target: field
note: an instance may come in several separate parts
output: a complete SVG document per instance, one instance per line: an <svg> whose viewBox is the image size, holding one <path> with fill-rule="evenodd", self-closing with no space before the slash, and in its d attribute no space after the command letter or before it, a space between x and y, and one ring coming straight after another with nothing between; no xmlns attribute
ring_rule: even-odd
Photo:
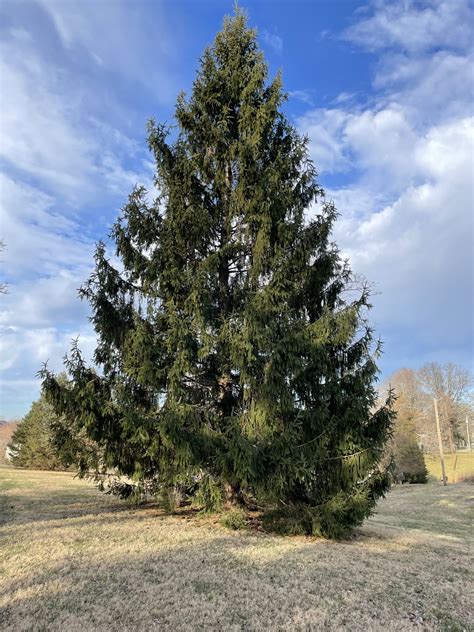
<svg viewBox="0 0 474 632"><path fill-rule="evenodd" d="M448 482L456 482L467 476L472 476L474 479L474 453L470 452L457 452L455 455L451 454L445 454L445 461L446 475L448 478ZM425 455L425 461L429 474L439 480L441 480L441 467L439 455Z"/></svg>
<svg viewBox="0 0 474 632"><path fill-rule="evenodd" d="M211 519L189 514L169 517L154 505L136 507L99 493L87 483L64 473L26 471L0 467L0 558L0 629L6 631L173 630L414 630L471 630L469 605L472 601L469 548L472 544L471 511L474 500L474 487L467 483L396 487L379 506L377 512L349 541L335 542L299 537L280 537L254 532L230 532Z"/></svg>

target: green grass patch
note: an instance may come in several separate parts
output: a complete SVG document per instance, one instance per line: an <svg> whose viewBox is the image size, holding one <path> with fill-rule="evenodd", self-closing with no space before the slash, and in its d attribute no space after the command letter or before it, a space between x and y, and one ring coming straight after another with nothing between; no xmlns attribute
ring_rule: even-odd
<svg viewBox="0 0 474 632"><path fill-rule="evenodd" d="M228 511L223 514L219 522L225 527L234 530L241 530L247 527L247 517L245 511L241 509L236 508Z"/></svg>
<svg viewBox="0 0 474 632"><path fill-rule="evenodd" d="M458 482L466 477L470 476L474 477L474 453L466 452L459 452L455 454L446 454L444 458L445 460L446 475L448 478L448 482ZM441 480L441 465L439 455L431 455L425 454L425 462L430 476L434 477L437 481Z"/></svg>

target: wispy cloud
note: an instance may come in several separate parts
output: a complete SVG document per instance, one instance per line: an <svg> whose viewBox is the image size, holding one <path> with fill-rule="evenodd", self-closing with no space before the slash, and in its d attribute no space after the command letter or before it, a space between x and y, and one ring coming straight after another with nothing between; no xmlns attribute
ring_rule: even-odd
<svg viewBox="0 0 474 632"><path fill-rule="evenodd" d="M263 29L261 33L263 42L273 50L276 54L281 54L283 50L283 41L281 37L274 33L272 33L265 29Z"/></svg>
<svg viewBox="0 0 474 632"><path fill-rule="evenodd" d="M343 92L342 92L334 99L333 103L337 105L344 104L348 104L349 102L353 102L357 96L355 93Z"/></svg>
<svg viewBox="0 0 474 632"><path fill-rule="evenodd" d="M49 0L39 0L40 4L52 20L64 47L72 53L87 57L101 69L116 73L130 82L140 82L142 89L151 90L159 102L169 104L173 102L180 87L176 81L179 49L175 36L167 24L163 3L153 3L153 7L148 7L143 3L139 8L126 0L114 0L114 2L98 2L94 0L83 0L78 3Z"/></svg>
<svg viewBox="0 0 474 632"><path fill-rule="evenodd" d="M80 335L80 346L90 355L95 337L88 319L88 306L77 299L77 290L90 273L95 239L106 236L111 222L132 188L138 183L153 187L150 157L143 142L145 118L134 129L129 123L137 118L133 110L108 92L112 80L118 94L123 83L136 87L137 81L160 89L156 99L168 102L175 78L170 70L175 52L172 37L165 28L158 38L145 12L131 11L129 2L93 3L87 0L76 5L52 2L39 2L31 6L27 21L17 5L10 3L8 18L11 24L2 28L0 80L3 95L0 118L2 171L0 175L1 235L7 246L2 263L10 293L1 297L0 332L1 417L24 413L40 389L34 376L45 359L58 369L72 338ZM122 39L125 32L128 38L126 47Z"/></svg>
<svg viewBox="0 0 474 632"><path fill-rule="evenodd" d="M306 90L289 90L289 97L300 101L310 106L314 105L314 100L312 95L310 91Z"/></svg>

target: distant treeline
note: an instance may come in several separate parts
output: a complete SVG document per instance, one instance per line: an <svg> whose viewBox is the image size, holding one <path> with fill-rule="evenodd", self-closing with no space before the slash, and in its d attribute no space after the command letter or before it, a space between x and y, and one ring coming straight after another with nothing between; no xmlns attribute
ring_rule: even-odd
<svg viewBox="0 0 474 632"><path fill-rule="evenodd" d="M393 429L393 434L387 450L394 461L394 478L402 482L425 482L427 473L422 453L438 453L438 442L433 399L437 400L443 445L446 452L455 453L457 449L466 447L469 443L468 427L473 415L473 377L469 370L452 363L442 365L432 362L417 370L405 368L398 370L383 387L381 397L388 388L393 389L396 398L394 405L397 414Z"/></svg>

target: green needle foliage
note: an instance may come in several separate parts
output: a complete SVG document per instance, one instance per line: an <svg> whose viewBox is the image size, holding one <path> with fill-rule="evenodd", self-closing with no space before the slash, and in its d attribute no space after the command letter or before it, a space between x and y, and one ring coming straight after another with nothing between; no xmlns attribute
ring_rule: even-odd
<svg viewBox="0 0 474 632"><path fill-rule="evenodd" d="M56 414L54 409L43 394L38 401L33 402L30 410L18 425L8 446L10 455L10 459L13 464L20 467L50 470L64 470L73 466L84 467L88 471L93 464L98 464L100 460L100 450L89 439L85 433L74 426L70 429L68 420ZM56 377L59 384L66 386L66 376L62 374Z"/></svg>
<svg viewBox="0 0 474 632"><path fill-rule="evenodd" d="M11 463L20 467L51 470L64 469L64 465L53 444L52 425L57 418L51 405L46 402L43 395L39 400L33 403L31 408L16 428L9 445Z"/></svg>
<svg viewBox="0 0 474 632"><path fill-rule="evenodd" d="M308 138L302 138L281 111L285 97L279 75L268 84L266 63L257 45L256 32L247 27L245 17L238 9L235 17L226 19L212 46L204 52L189 101L181 93L176 104L176 129L150 122L148 142L156 162L155 183L160 196L151 204L143 187L135 188L112 232L122 272L110 263L103 242L97 246L95 271L80 292L90 303L99 343L94 356L101 374L86 366L76 345L66 363L71 382L64 388L46 368L42 373L44 389L57 411L71 419L102 447L105 465L138 481L154 481L163 488L191 484L195 494L211 503L257 504L308 533L339 536L368 516L377 500L388 488L388 475L378 466L392 423L391 402L375 411L378 344L373 350L373 332L366 322L369 294L367 287L357 289L350 270L329 238L337 214L332 202L326 201L308 153ZM305 211L318 201L314 219L305 218Z"/></svg>
<svg viewBox="0 0 474 632"><path fill-rule="evenodd" d="M394 477L397 482L420 483L428 483L428 471L424 459L423 454L416 441L416 436L409 433L395 432L393 445L394 471Z"/></svg>

